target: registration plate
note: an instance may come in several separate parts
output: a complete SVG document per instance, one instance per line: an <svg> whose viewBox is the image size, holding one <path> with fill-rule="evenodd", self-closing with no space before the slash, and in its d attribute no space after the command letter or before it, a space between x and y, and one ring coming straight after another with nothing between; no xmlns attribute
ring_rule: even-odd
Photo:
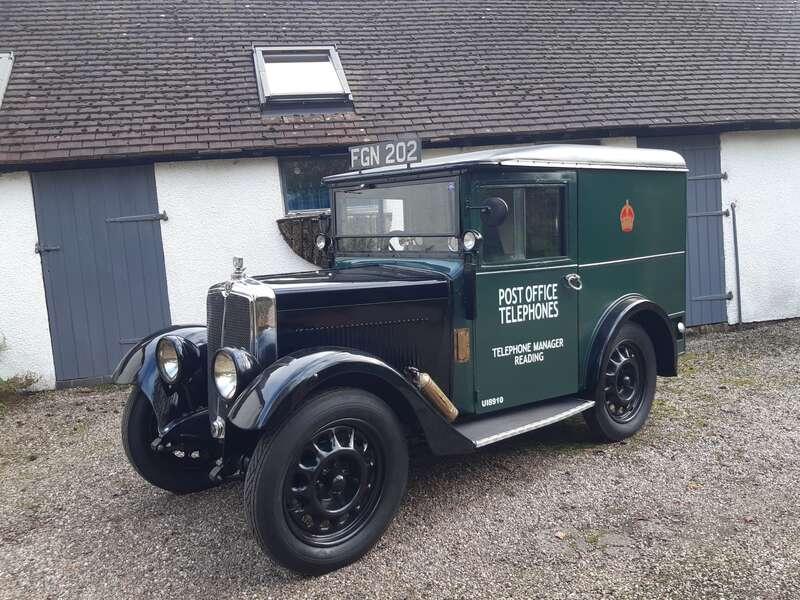
<svg viewBox="0 0 800 600"><path fill-rule="evenodd" d="M350 170L360 170L417 162L421 160L421 144L418 136L404 136L397 139L350 147Z"/></svg>

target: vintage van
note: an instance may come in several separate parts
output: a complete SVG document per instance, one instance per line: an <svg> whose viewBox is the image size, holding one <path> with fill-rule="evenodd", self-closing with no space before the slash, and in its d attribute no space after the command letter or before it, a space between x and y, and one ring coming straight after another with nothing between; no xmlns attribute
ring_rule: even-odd
<svg viewBox="0 0 800 600"><path fill-rule="evenodd" d="M309 573L327 572L357 559L375 543L397 511L407 483L409 438L420 437L437 454L464 453L581 413L597 440L621 440L639 431L651 411L657 376L676 376L678 354L684 349L686 202L686 166L680 155L668 151L582 145L545 145L481 151L329 177L332 216L322 220L316 245L330 255L330 269L284 275L248 276L239 258L231 278L208 289L206 325L175 326L148 336L129 352L117 368L116 381L134 385L123 416L122 441L130 462L149 483L179 493L202 490L231 477L244 476L244 506L259 545L286 566Z"/></svg>

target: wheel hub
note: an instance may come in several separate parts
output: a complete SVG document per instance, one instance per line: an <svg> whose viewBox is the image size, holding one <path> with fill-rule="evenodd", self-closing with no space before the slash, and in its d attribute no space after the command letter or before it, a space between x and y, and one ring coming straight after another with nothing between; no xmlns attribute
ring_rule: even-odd
<svg viewBox="0 0 800 600"><path fill-rule="evenodd" d="M357 530L374 506L379 494L378 484L382 476L382 458L371 436L354 424L345 423L322 428L303 449L296 467L291 468L287 476L287 487L284 494L286 508L294 533L304 541L317 544L337 543Z"/></svg>
<svg viewBox="0 0 800 600"><path fill-rule="evenodd" d="M638 411L644 395L643 365L640 351L631 341L623 341L614 348L609 357L605 373L605 385L604 389L606 410L614 421L622 423L632 420Z"/></svg>
<svg viewBox="0 0 800 600"><path fill-rule="evenodd" d="M334 445L325 458L320 462L313 477L312 493L309 498L310 507L318 515L330 518L338 516L347 512L363 493L362 479L368 476L368 467L362 456L354 449Z"/></svg>
<svg viewBox="0 0 800 600"><path fill-rule="evenodd" d="M337 474L333 479L331 487L332 493L340 493L344 490L346 480L343 474Z"/></svg>

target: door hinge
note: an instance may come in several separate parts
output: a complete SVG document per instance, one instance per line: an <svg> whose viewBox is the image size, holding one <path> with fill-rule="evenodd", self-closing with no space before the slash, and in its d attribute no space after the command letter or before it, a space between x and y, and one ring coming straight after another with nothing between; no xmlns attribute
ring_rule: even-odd
<svg viewBox="0 0 800 600"><path fill-rule="evenodd" d="M160 220L167 221L168 217L165 210L159 213L125 216L109 218L105 218L105 222L110 223L135 222L142 221L155 221Z"/></svg>
<svg viewBox="0 0 800 600"><path fill-rule="evenodd" d="M732 300L733 294L730 290L726 293L720 294L714 294L703 296L691 298L691 301L711 301L728 300Z"/></svg>
<svg viewBox="0 0 800 600"><path fill-rule="evenodd" d="M718 179L723 180L727 180L728 176L726 171L721 173L711 174L698 175L688 176L686 180L692 181L709 180Z"/></svg>
<svg viewBox="0 0 800 600"><path fill-rule="evenodd" d="M719 216L723 216L727 217L730 216L730 209L723 209L723 210L704 212L688 214L687 217L690 218L704 217Z"/></svg>
<svg viewBox="0 0 800 600"><path fill-rule="evenodd" d="M38 254L42 254L48 252L58 251L62 248L57 245L53 245L49 246L47 245L43 245L36 241L34 251Z"/></svg>

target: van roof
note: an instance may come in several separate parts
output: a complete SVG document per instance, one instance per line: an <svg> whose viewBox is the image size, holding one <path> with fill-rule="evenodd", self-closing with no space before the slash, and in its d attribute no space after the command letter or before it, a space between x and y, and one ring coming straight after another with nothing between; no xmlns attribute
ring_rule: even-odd
<svg viewBox="0 0 800 600"><path fill-rule="evenodd" d="M329 176L323 180L327 183L334 183L367 177L434 171L464 166L483 165L629 170L668 171L688 171L682 155L669 150L634 148L613 146L572 144L544 144L537 145L497 148L454 154L413 163L348 172Z"/></svg>

